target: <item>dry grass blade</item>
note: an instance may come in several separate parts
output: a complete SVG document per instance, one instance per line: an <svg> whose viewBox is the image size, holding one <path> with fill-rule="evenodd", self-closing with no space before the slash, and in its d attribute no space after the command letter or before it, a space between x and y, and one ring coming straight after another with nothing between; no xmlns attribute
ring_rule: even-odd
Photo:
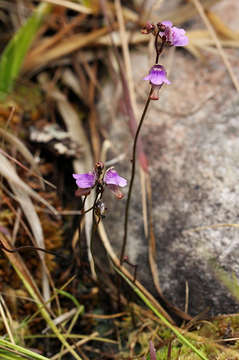
<svg viewBox="0 0 239 360"><path fill-rule="evenodd" d="M60 315L53 320L54 324L57 325L62 324L60 323L65 322L69 320L74 316L77 311L77 310L78 309L74 308L69 311ZM47 333L50 329L49 325L47 328L46 326L46 328L42 330L42 334L43 334Z"/></svg>
<svg viewBox="0 0 239 360"><path fill-rule="evenodd" d="M190 20L195 16L197 12L191 1L187 1L187 4L180 6L181 7L175 6L174 10L166 12L161 12L158 17L158 15L153 17L153 22L156 21L162 21L166 19L170 19L170 21L177 26L185 22ZM202 5L204 9L208 9L214 5L221 0L202 0Z"/></svg>
<svg viewBox="0 0 239 360"><path fill-rule="evenodd" d="M18 274L20 273L23 278L24 276L25 281L30 285L40 302L43 303L43 299L39 290L33 278L27 268L21 257L18 253L13 253L3 250L5 254ZM0 233L0 239L5 248L12 250L12 245L2 233Z"/></svg>
<svg viewBox="0 0 239 360"><path fill-rule="evenodd" d="M63 345L67 348L69 352L73 355L74 359L81 360L81 358L76 352L73 347L69 345L64 336L61 334L49 315L49 311L46 306L43 300L39 290L33 278L27 268L25 264L22 260L19 254L14 252L14 253L7 251L3 250L6 255L14 268L17 274L24 284L24 285L34 301L35 301L40 311L42 316L51 328L51 329L56 335ZM0 234L0 239L4 247L8 249L13 250L11 243L7 239L1 232Z"/></svg>
<svg viewBox="0 0 239 360"><path fill-rule="evenodd" d="M220 55L225 65L233 83L237 91L238 93L239 91L239 84L235 75L229 62L226 54L222 47L222 46L219 40L213 27L207 17L204 9L202 5L199 0L191 0L194 4L198 12L206 26L207 27L210 34L214 41Z"/></svg>
<svg viewBox="0 0 239 360"><path fill-rule="evenodd" d="M152 18L152 14L159 9L162 5L164 1L165 0L159 0L157 1L144 1L144 7L141 16L141 23L144 24L150 19Z"/></svg>
<svg viewBox="0 0 239 360"><path fill-rule="evenodd" d="M8 174L5 176L9 183L12 189L16 196L16 198L20 205L27 219L30 226L36 242L37 247L45 249L45 243L44 243L42 227L34 206L29 196L33 191L24 182L24 188L21 187L22 181L18 176L14 169L6 158L2 156L2 161L0 167L5 164L7 170L8 168ZM44 253L39 253L42 263L42 283L44 298L47 301L50 297L50 290L48 278L45 269L46 269L45 258ZM19 181L16 182L13 181L13 177Z"/></svg>
<svg viewBox="0 0 239 360"><path fill-rule="evenodd" d="M9 183L12 189L16 196L16 199L19 203L27 219L33 233L35 241L35 245L40 248L45 248L45 246L42 228L40 221L30 197L30 196L34 196L45 204L49 204L45 200L36 193L26 184L20 179L11 164L4 156L0 154L0 159L2 159L0 166L0 172L6 179ZM45 302L50 298L50 290L48 278L47 273L47 268L45 262L45 257L43 253L39 253L40 258L42 262L42 285ZM53 208L49 205L48 207Z"/></svg>
<svg viewBox="0 0 239 360"><path fill-rule="evenodd" d="M141 44L150 42L149 41L149 37L146 35L141 34L138 30L136 31L126 31L125 36L127 40L128 44L133 45ZM111 46L113 44L109 35L105 35L95 41L97 45ZM114 42L115 46L120 46L122 45L120 36L118 32L115 32L113 33L114 37Z"/></svg>
<svg viewBox="0 0 239 360"><path fill-rule="evenodd" d="M125 19L125 20L130 21L136 23L140 22L139 21L139 15L137 11L133 11L133 10L125 6L122 6L122 13ZM115 10L113 3L109 2L108 2L107 6L113 11Z"/></svg>
<svg viewBox="0 0 239 360"><path fill-rule="evenodd" d="M97 113L95 105L96 83L95 81L91 81L89 85L88 91L89 97L88 95L89 100L90 112L89 117L90 135L92 147L94 155L94 162L97 162L100 158L100 143L99 130L97 126ZM95 62L92 67L92 68L88 66L87 69L89 70L87 71L91 73L91 78L97 79L96 78L98 69L97 62Z"/></svg>
<svg viewBox="0 0 239 360"><path fill-rule="evenodd" d="M79 116L74 109L67 100L58 102L59 110L63 118L69 132L73 140L80 142L85 151L84 154L84 160L74 160L73 165L76 173L84 173L88 171L93 168L93 161L90 146L86 136L85 131L81 123ZM92 220L92 216L90 212L85 214L85 230L88 249L88 256L91 268L92 274L96 279L96 275L94 267L94 263L93 258L91 252L91 242ZM87 197L85 204L86 208L91 208L94 196L94 192L90 192L92 193Z"/></svg>
<svg viewBox="0 0 239 360"><path fill-rule="evenodd" d="M206 13L207 16L209 20L219 35L220 35L226 38L226 39L235 40L239 40L239 32L236 32L232 30L227 26L226 26L223 22L217 15L212 12L208 10Z"/></svg>
<svg viewBox="0 0 239 360"><path fill-rule="evenodd" d="M128 83L129 93L130 99L135 116L137 116L137 108L136 99L135 88L133 78L131 62L128 43L128 39L125 27L124 19L120 0L115 0L115 5L116 13L119 25L119 31L122 49L123 51L123 56L126 75L127 85Z"/></svg>
<svg viewBox="0 0 239 360"><path fill-rule="evenodd" d="M20 140L14 135L8 132L7 130L0 128L0 133L2 136L4 138L16 148L29 163L32 167L32 168L38 175L40 179L42 185L44 186L44 183L41 178L41 174L38 165L37 165L35 160L31 153L24 144L21 140Z"/></svg>
<svg viewBox="0 0 239 360"><path fill-rule="evenodd" d="M9 337L10 341L14 344L15 344L15 341L13 336L11 327L12 321L11 317L9 317L10 313L9 314L9 310L7 314L4 310L3 305L4 304L5 304L4 300L2 296L1 294L0 297L0 310L1 318L3 322Z"/></svg>
<svg viewBox="0 0 239 360"><path fill-rule="evenodd" d="M187 47L187 50L192 53L193 56L202 60L202 61L206 61L206 56L202 53L201 49L202 50L213 53L214 54L218 54L218 50L215 47L215 42L210 35L209 31L207 30L192 30L187 32L187 35L189 39L189 43ZM220 43L223 47L228 48L239 48L239 40L235 40L225 39L225 36L224 39L220 39Z"/></svg>
<svg viewBox="0 0 239 360"><path fill-rule="evenodd" d="M152 209L152 196L151 181L149 176L148 175L146 182L147 180L147 192L149 203L149 262L152 275L154 284L156 289L160 296L162 296L162 293L159 281L159 277L158 268L155 260L156 248L156 240L154 234L153 228Z"/></svg>
<svg viewBox="0 0 239 360"><path fill-rule="evenodd" d="M37 214L34 206L29 196L25 192L21 190L15 185L11 184L11 186L22 209L27 219L32 231L36 243L35 246L45 249L45 245L43 236L43 232L40 220ZM41 252L37 252L42 262L42 279L43 297L46 302L50 297L50 288L48 279L46 271L45 254Z"/></svg>
<svg viewBox="0 0 239 360"><path fill-rule="evenodd" d="M46 2L52 4L65 7L69 9L74 10L81 13L86 14L88 15L93 13L93 11L91 8L78 4L77 3L65 0L41 0L42 2Z"/></svg>
<svg viewBox="0 0 239 360"><path fill-rule="evenodd" d="M81 340L77 342L74 346L74 347L78 347L77 348L83 345L88 342L93 340L98 336L98 332L95 332L93 333L84 339ZM59 354L57 354L52 357L51 356L51 360L57 360L59 358ZM67 349L63 351L62 351L61 355L64 355L68 353L70 351Z"/></svg>
<svg viewBox="0 0 239 360"><path fill-rule="evenodd" d="M1 153L7 158L11 160L11 162L12 162L16 164L26 171L26 172L31 173L31 175L38 178L41 184L43 184L42 188L43 187L44 189L44 183L50 186L51 188L56 189L56 186L51 183L43 178L42 176L35 173L30 169L24 165L19 161L15 158L10 155L0 148L0 153Z"/></svg>
<svg viewBox="0 0 239 360"><path fill-rule="evenodd" d="M47 51L40 54L38 52L37 56L33 56L31 52L29 54L26 59L23 67L23 71L30 71L38 69L43 67L54 60L67 55L84 47L96 42L97 39L109 32L109 30L107 27L103 27L103 28L93 31L88 34L75 34L70 36L65 40L54 46L53 48L47 49Z"/></svg>
<svg viewBox="0 0 239 360"><path fill-rule="evenodd" d="M82 90L78 80L74 72L68 68L64 70L61 77L63 83L75 93L79 98L83 98Z"/></svg>
<svg viewBox="0 0 239 360"><path fill-rule="evenodd" d="M187 51L191 46L199 46L203 48L204 48L210 45L211 46L215 46L215 42L210 35L209 31L207 30L191 30L187 32L187 35L189 39L189 43L187 47ZM234 40L227 39L220 38L220 42L223 47L230 47L235 48L239 47L239 40L237 39L238 40L232 39Z"/></svg>
<svg viewBox="0 0 239 360"><path fill-rule="evenodd" d="M50 48L64 39L65 36L69 33L74 30L75 27L79 27L86 17L86 15L85 14L81 14L74 19L68 24L67 24L59 31L53 36L45 39L45 37L40 46L39 44L32 49L31 54L32 57L36 57L45 52Z"/></svg>
<svg viewBox="0 0 239 360"><path fill-rule="evenodd" d="M23 181L20 178L11 164L6 158L6 157L1 154L0 155L0 173L4 178L5 176L6 180L13 184L27 194L43 204L44 205L55 215L56 215L57 217L58 213L53 206L52 206L44 199L33 190Z"/></svg>
<svg viewBox="0 0 239 360"><path fill-rule="evenodd" d="M190 234L191 232L200 231L211 229L214 229L228 227L232 227L239 228L239 224L233 223L220 223L218 224L209 225L205 226L197 227L189 229L184 230L183 233L187 234L188 233Z"/></svg>
<svg viewBox="0 0 239 360"><path fill-rule="evenodd" d="M70 136L75 142L82 146L84 153L83 160L75 159L73 163L75 173L85 173L92 169L93 169L93 162L92 155L89 142L85 133L85 131L81 122L80 116L67 99L57 88L54 88L50 95L57 101L57 105L60 113L65 123ZM90 212L85 214L85 230L88 249L88 255L92 274L95 279L96 277L93 258L91 252L91 248L90 244L91 242L92 220L92 216ZM94 197L94 193L93 190L89 196L88 195L85 204L86 208L90 208L92 205ZM39 79L42 85L47 89L47 85L49 82L46 74L42 74Z"/></svg>

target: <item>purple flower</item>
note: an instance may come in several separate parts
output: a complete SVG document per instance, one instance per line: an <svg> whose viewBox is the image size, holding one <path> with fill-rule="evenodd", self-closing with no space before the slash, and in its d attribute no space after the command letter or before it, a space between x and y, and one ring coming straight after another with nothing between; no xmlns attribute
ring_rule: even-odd
<svg viewBox="0 0 239 360"><path fill-rule="evenodd" d="M156 64L151 68L149 74L143 79L145 80L149 80L152 85L162 85L163 83L170 84L170 81L167 79L166 72L163 66L161 65Z"/></svg>
<svg viewBox="0 0 239 360"><path fill-rule="evenodd" d="M98 171L99 167L97 162L95 171L82 174L73 174L73 176L76 181L76 183L79 188L77 191L77 196L87 195L90 193L91 189L98 185L103 188L105 184L114 194L117 198L122 199L123 195L118 187L125 187L127 184L127 180L120 176L119 175L116 170L112 167L106 170L102 180L101 172L103 171L102 162L101 164L100 171Z"/></svg>
<svg viewBox="0 0 239 360"><path fill-rule="evenodd" d="M151 85L152 85L152 91L150 96L151 100L158 100L159 98L159 91L161 87L164 83L169 84L170 84L170 82L167 78L167 74L163 66L161 65L156 64L151 68L149 74L143 79L145 80L149 80Z"/></svg>
<svg viewBox="0 0 239 360"><path fill-rule="evenodd" d="M184 46L188 44L188 38L185 34L185 30L181 28L178 28L172 25L171 21L164 21L160 24L162 24L165 26L165 30L161 32L160 33L160 37L165 36L167 41L169 45L174 46Z"/></svg>
<svg viewBox="0 0 239 360"><path fill-rule="evenodd" d="M108 168L110 169L106 170L103 180L103 181L107 186L114 194L118 199L119 199L123 198L124 194L120 191L119 187L125 187L127 184L127 180L117 174L119 173L112 168Z"/></svg>
<svg viewBox="0 0 239 360"><path fill-rule="evenodd" d="M106 171L104 177L104 182L108 185L113 185L117 186L124 187L127 185L127 180L122 177L118 175L117 171L112 167L107 170Z"/></svg>

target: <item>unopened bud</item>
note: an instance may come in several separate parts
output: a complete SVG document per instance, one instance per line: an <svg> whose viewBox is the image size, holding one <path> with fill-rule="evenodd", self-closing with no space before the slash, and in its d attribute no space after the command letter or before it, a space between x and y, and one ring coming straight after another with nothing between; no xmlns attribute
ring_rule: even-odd
<svg viewBox="0 0 239 360"><path fill-rule="evenodd" d="M163 24L159 22L158 24L157 22L157 26L160 31L163 32L166 30L166 26Z"/></svg>
<svg viewBox="0 0 239 360"><path fill-rule="evenodd" d="M141 33L144 34L149 34L154 32L155 30L155 25L151 23L147 22L147 24L141 29Z"/></svg>
<svg viewBox="0 0 239 360"><path fill-rule="evenodd" d="M98 161L97 163L96 161L95 167L95 171L97 175L98 179L102 173L102 172L104 168L104 163L102 161Z"/></svg>

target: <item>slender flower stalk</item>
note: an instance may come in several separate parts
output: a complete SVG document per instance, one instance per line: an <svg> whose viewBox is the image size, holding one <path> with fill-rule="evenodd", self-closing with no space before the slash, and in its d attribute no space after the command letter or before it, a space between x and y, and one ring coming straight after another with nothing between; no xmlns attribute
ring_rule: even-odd
<svg viewBox="0 0 239 360"><path fill-rule="evenodd" d="M164 47L166 43L166 37L164 36L161 37L162 41L160 47L158 47L158 42L160 34L160 30L159 29L155 37L155 43L156 57L155 64L158 64L159 58L159 57L163 51Z"/></svg>
<svg viewBox="0 0 239 360"><path fill-rule="evenodd" d="M141 128L146 115L147 110L149 106L151 99L151 97L152 89L151 89L147 100L140 120L135 136L133 145L132 158L132 163L131 178L130 180L128 193L126 205L125 209L124 226L124 234L122 247L121 249L120 262L122 266L122 264L124 260L125 251L127 242L128 228L129 210L132 191L135 175L136 163L137 143L140 131Z"/></svg>
<svg viewBox="0 0 239 360"><path fill-rule="evenodd" d="M101 192L97 192L95 198L92 208L93 208L92 215L92 223L93 225L91 231L90 247L90 251L89 260L91 259L90 264L91 262L92 275L95 280L97 279L94 262L93 253L93 243L96 235L97 227L100 221L103 214L102 214L98 211L97 204L102 197L103 193L103 191ZM96 218L97 216L97 220Z"/></svg>
<svg viewBox="0 0 239 360"><path fill-rule="evenodd" d="M134 139L132 155L132 163L131 176L127 200L125 209L124 228L124 234L120 258L120 263L122 266L125 256L125 251L127 243L129 211L132 192L133 185L135 176L136 160L137 148L137 143L139 135L150 101L159 99L159 91L164 83L169 84L171 83L167 78L167 74L163 66L158 64L159 58L165 46L184 46L188 44L188 39L185 34L185 30L180 28L174 27L170 21L165 21L163 23L159 22L156 26L153 24L148 22L145 27L141 31L141 33L146 34L151 34L155 36L155 41L154 43L156 55L155 64L150 70L149 74L143 80L149 80L151 87L137 130Z"/></svg>

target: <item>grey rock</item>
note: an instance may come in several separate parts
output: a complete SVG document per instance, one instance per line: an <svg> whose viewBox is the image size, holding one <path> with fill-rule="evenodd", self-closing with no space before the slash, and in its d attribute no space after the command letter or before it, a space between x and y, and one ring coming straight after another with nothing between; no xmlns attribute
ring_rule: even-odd
<svg viewBox="0 0 239 360"><path fill-rule="evenodd" d="M184 310L186 282L189 289L189 313L193 316L210 307L209 314L230 313L239 311L238 302L218 278L211 260L230 274L239 275L239 228L221 224L239 224L239 98L235 91L220 59L211 58L205 66L186 54L178 52L173 59L172 71L169 75L172 85L162 88L160 100L152 103L142 130L143 143L149 162L153 196L153 212L154 228L157 245L156 259L159 272L159 279L162 291L169 301ZM148 241L145 237L143 226L139 174L138 169L130 212L127 254L132 262L138 264L138 279L151 291L156 295L148 261ZM110 138L114 146L114 155L125 153L125 160L115 166L122 176L130 177L130 165L132 138L129 134L126 116L119 115L113 124L104 117L103 122L109 132ZM109 213L105 221L106 227L115 250L119 253L123 235L123 219L125 200L114 204L111 197L106 197ZM141 51L132 54L132 63L138 65L133 69L137 88L139 114L143 107L143 99L146 99L149 85L141 80L149 68L146 57ZM112 92L112 85L108 84L105 88L105 97Z"/></svg>
<svg viewBox="0 0 239 360"><path fill-rule="evenodd" d="M181 119L180 126L176 121L169 131L167 126L161 127L160 136L163 140L163 148L153 165L152 174L154 207L153 208L158 246L158 264L160 271L160 281L164 295L183 309L185 301L185 281L189 283L189 311L194 315L210 306L212 314L238 311L238 305L229 292L218 280L210 260L214 259L217 264L229 272L239 274L239 253L238 230L230 226L211 228L214 224L234 224L239 222L239 188L238 183L239 171L238 167L239 147L238 139L239 131L239 99L238 97L219 113L205 116L205 107L202 116L198 114ZM190 230L198 227L198 231Z"/></svg>

